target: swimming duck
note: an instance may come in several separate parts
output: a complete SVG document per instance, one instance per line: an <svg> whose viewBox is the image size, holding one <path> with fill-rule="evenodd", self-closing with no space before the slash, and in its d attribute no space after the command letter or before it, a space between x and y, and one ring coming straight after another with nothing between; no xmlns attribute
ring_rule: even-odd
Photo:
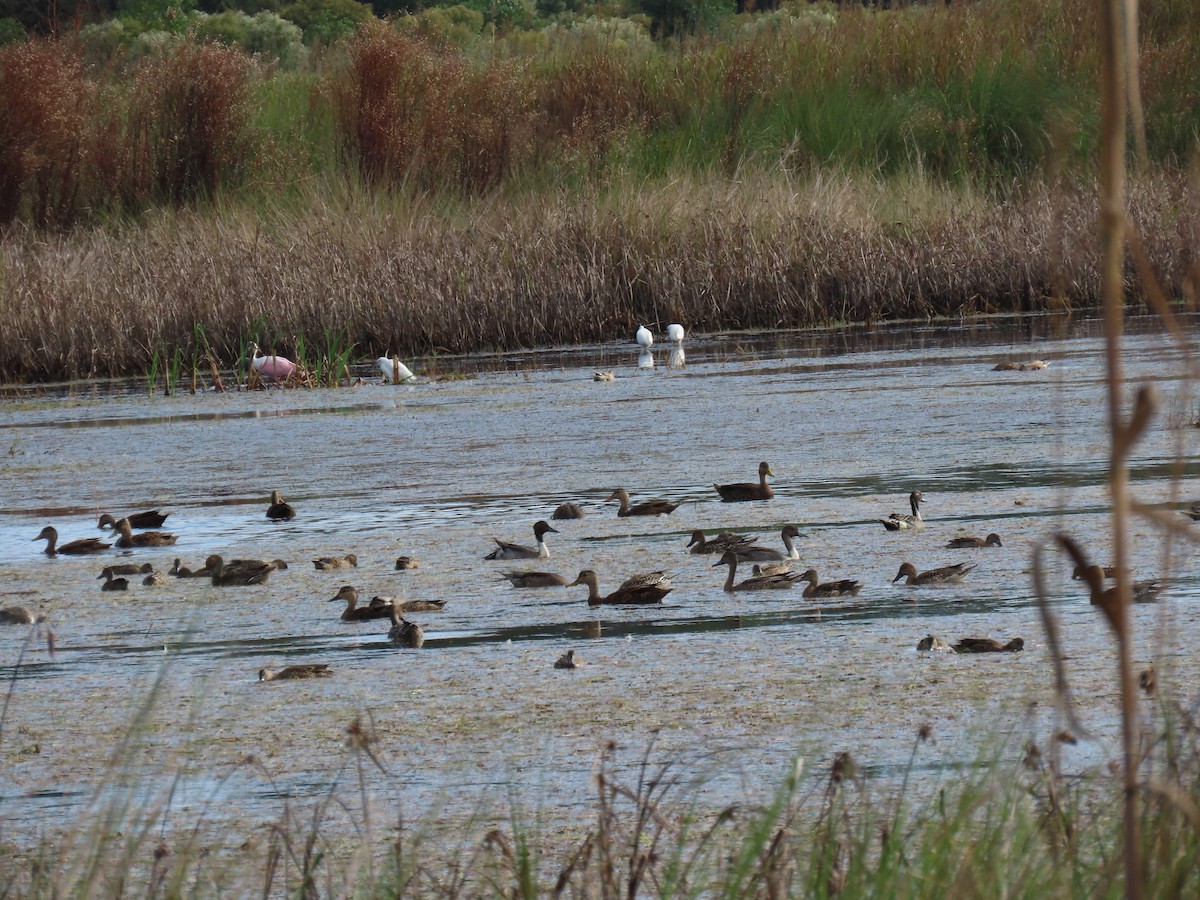
<svg viewBox="0 0 1200 900"><path fill-rule="evenodd" d="M932 635L928 635L918 642L916 649L920 652L947 652L952 649L948 643L939 637Z"/></svg>
<svg viewBox="0 0 1200 900"><path fill-rule="evenodd" d="M729 550L748 549L757 542L755 537L726 532L721 532L712 538L706 538L702 530L693 530L688 546L692 554L708 554L723 553Z"/></svg>
<svg viewBox="0 0 1200 900"><path fill-rule="evenodd" d="M1102 605L1104 597L1114 597L1116 591L1115 587L1104 590L1096 590L1102 584L1105 579L1116 578L1115 567L1104 567L1097 565L1088 566L1093 576L1089 577L1086 570L1080 574L1080 578L1087 580L1093 587L1091 594L1091 603L1095 605ZM1157 602L1159 595L1165 586L1162 581L1154 580L1147 580L1132 583L1131 588L1131 595L1133 602L1137 604Z"/></svg>
<svg viewBox="0 0 1200 900"><path fill-rule="evenodd" d="M116 523L116 529L120 535L116 541L116 547L126 549L140 547L148 547L167 546L175 544L177 539L176 535L158 531L145 531L134 534L128 520L122 519Z"/></svg>
<svg viewBox="0 0 1200 900"><path fill-rule="evenodd" d="M565 577L555 573L538 571L510 571L504 573L504 577L509 580L514 587L521 588L539 588L565 586L569 583Z"/></svg>
<svg viewBox="0 0 1200 900"><path fill-rule="evenodd" d="M100 591L124 591L128 589L128 580L125 578L116 578L109 569L105 569L100 577L105 579L104 584L101 585Z"/></svg>
<svg viewBox="0 0 1200 900"><path fill-rule="evenodd" d="M207 568L202 568L198 570L192 570L185 566L181 565L181 560L176 558L173 565L169 571L170 575L181 578L203 577L206 578L211 574Z"/></svg>
<svg viewBox="0 0 1200 900"><path fill-rule="evenodd" d="M484 557L488 560L517 559L542 559L549 558L549 551L543 536L548 532L559 533L544 520L540 520L534 524L533 529L537 544L536 549L517 544L506 542L493 538L498 547Z"/></svg>
<svg viewBox="0 0 1200 900"><path fill-rule="evenodd" d="M564 502L556 508L551 518L555 520L565 520L582 519L584 516L584 511L579 504L571 502Z"/></svg>
<svg viewBox="0 0 1200 900"><path fill-rule="evenodd" d="M554 669L576 669L580 664L576 659L575 654L575 650L571 649L565 652L554 664Z"/></svg>
<svg viewBox="0 0 1200 900"><path fill-rule="evenodd" d="M961 582L970 571L975 568L975 564L959 563L918 573L915 567L910 563L905 562L901 566L897 576L893 579L894 583L907 576L905 584L909 586L917 586L947 584Z"/></svg>
<svg viewBox="0 0 1200 900"><path fill-rule="evenodd" d="M383 595L378 595L371 598L370 606L382 608L397 607L403 612L438 612L443 610L447 600L404 600L398 597Z"/></svg>
<svg viewBox="0 0 1200 900"><path fill-rule="evenodd" d="M796 538L802 536L795 525L789 524L784 526L781 532L781 537L786 553L771 548L754 545L744 548L731 548L741 562L780 562L786 560L800 560L800 555L794 543Z"/></svg>
<svg viewBox="0 0 1200 900"><path fill-rule="evenodd" d="M106 573L110 572L114 575L121 576L153 573L153 566L148 563L142 565L130 564L119 564L105 567L101 573L100 578L106 577Z"/></svg>
<svg viewBox="0 0 1200 900"><path fill-rule="evenodd" d="M591 569L581 571L576 579L567 586L586 584L589 590L588 602L589 606L606 605L640 605L658 603L673 589L668 576L660 572L628 579L620 588L605 597L600 594L597 574Z"/></svg>
<svg viewBox="0 0 1200 900"><path fill-rule="evenodd" d="M52 526L46 526L32 541L47 540L47 545L44 551L47 556L53 557L58 554L73 555L82 555L98 553L110 548L112 544L104 543L98 538L85 538L71 541L61 546L57 546L58 536L57 530Z"/></svg>
<svg viewBox="0 0 1200 900"><path fill-rule="evenodd" d="M395 571L404 571L416 569L420 567L419 562L408 556L401 556L396 559Z"/></svg>
<svg viewBox="0 0 1200 900"><path fill-rule="evenodd" d="M714 483L714 487L720 495L723 502L739 502L771 499L774 495L773 489L767 482L767 476L774 477L774 473L767 462L763 461L758 466L759 479L758 483L735 483L722 485Z"/></svg>
<svg viewBox="0 0 1200 900"><path fill-rule="evenodd" d="M265 583L270 575L277 567L276 562L267 562L259 560L232 560L227 566L220 555L211 555L206 559L205 567L210 573L213 586L245 586Z"/></svg>
<svg viewBox="0 0 1200 900"><path fill-rule="evenodd" d="M732 551L726 551L714 566L726 565L730 568L723 588L726 592L771 590L792 588L801 578L801 574L789 571L773 574L766 574L750 577L737 584L734 583L738 561L738 555Z"/></svg>
<svg viewBox="0 0 1200 900"><path fill-rule="evenodd" d="M924 528L925 524L920 512L920 504L923 500L923 494L919 491L912 491L909 496L910 506L912 510L912 515L891 514L888 518L879 520L888 531L917 530Z"/></svg>
<svg viewBox="0 0 1200 900"><path fill-rule="evenodd" d="M333 674L328 664L300 664L286 667L278 672L266 667L259 670L259 681L292 680L311 678L329 677Z"/></svg>
<svg viewBox="0 0 1200 900"><path fill-rule="evenodd" d="M416 649L422 648L425 639L424 630L422 625L405 620L394 605L390 613L392 626L388 633L388 639L394 643Z"/></svg>
<svg viewBox="0 0 1200 900"><path fill-rule="evenodd" d="M13 625L36 624L46 620L46 616L42 614L33 615L27 608L19 606L0 607L0 625Z"/></svg>
<svg viewBox="0 0 1200 900"><path fill-rule="evenodd" d="M860 582L850 579L844 579L820 584L816 570L810 568L799 577L808 583L804 590L803 595L806 599L817 597L828 597L851 596L857 595L860 591L862 586Z"/></svg>
<svg viewBox="0 0 1200 900"><path fill-rule="evenodd" d="M347 604L340 617L342 621L366 621L383 618L390 618L393 604L373 603L363 608L357 606L358 595L356 590L350 585L345 585L327 602L335 602L342 601Z"/></svg>
<svg viewBox="0 0 1200 900"><path fill-rule="evenodd" d="M397 384L415 379L413 372L396 358L390 358L385 351L385 355L377 359L376 364L383 377L389 382Z"/></svg>
<svg viewBox="0 0 1200 900"><path fill-rule="evenodd" d="M1002 361L994 366L992 370L995 371L1015 371L1020 369L1020 363L1013 361Z"/></svg>
<svg viewBox="0 0 1200 900"><path fill-rule="evenodd" d="M614 371L596 371L593 376L593 381L598 382L615 382L616 378Z"/></svg>
<svg viewBox="0 0 1200 900"><path fill-rule="evenodd" d="M124 519L128 521L132 528L139 529L160 528L171 513L161 513L157 510L152 510L125 516ZM112 527L115 529L117 521L111 514L104 513L99 517L98 528Z"/></svg>
<svg viewBox="0 0 1200 900"><path fill-rule="evenodd" d="M968 637L960 640L953 647L954 651L961 654L970 653L1013 652L1024 650L1024 642L1022 637L1014 638L1006 644L989 637Z"/></svg>
<svg viewBox="0 0 1200 900"><path fill-rule="evenodd" d="M341 557L323 557L312 560L315 568L321 571L352 567L357 567L357 557L353 552Z"/></svg>
<svg viewBox="0 0 1200 900"><path fill-rule="evenodd" d="M773 575L786 573L792 571L790 559L773 563L755 563L752 567L752 574L756 576Z"/></svg>
<svg viewBox="0 0 1200 900"><path fill-rule="evenodd" d="M638 345L644 348L649 348L653 345L654 341L652 332L642 324L636 331L635 338Z"/></svg>
<svg viewBox="0 0 1200 900"><path fill-rule="evenodd" d="M985 548L994 546L998 547L1002 546L1001 540L998 534L994 533L990 533L984 539L976 536L962 536L954 538L947 543L947 548L952 549Z"/></svg>
<svg viewBox="0 0 1200 900"><path fill-rule="evenodd" d="M298 366L289 359L273 354L269 356L259 356L260 349L257 343L251 343L249 350L249 362L252 369L263 379L276 382L286 381L296 374Z"/></svg>
<svg viewBox="0 0 1200 900"><path fill-rule="evenodd" d="M266 517L274 521L289 520L294 518L296 514L295 509L283 500L281 492L275 489L271 495L270 505L266 513Z"/></svg>
<svg viewBox="0 0 1200 900"><path fill-rule="evenodd" d="M168 580L166 576L160 573L151 573L144 578L142 582L143 586L161 586L167 584Z"/></svg>
<svg viewBox="0 0 1200 900"><path fill-rule="evenodd" d="M1019 369L1022 371L1033 371L1046 369L1048 365L1045 361L1041 360L1035 359L1020 364Z"/></svg>
<svg viewBox="0 0 1200 900"><path fill-rule="evenodd" d="M652 500L630 506L628 493L623 489L618 488L607 498L606 502L617 500L621 503L617 513L619 517L642 516L657 516L671 513L681 504L663 500Z"/></svg>

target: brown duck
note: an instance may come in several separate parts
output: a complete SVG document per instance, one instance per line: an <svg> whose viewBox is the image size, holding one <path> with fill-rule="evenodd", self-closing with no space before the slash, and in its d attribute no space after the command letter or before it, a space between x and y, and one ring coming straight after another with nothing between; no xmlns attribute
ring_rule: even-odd
<svg viewBox="0 0 1200 900"><path fill-rule="evenodd" d="M206 578L210 577L210 571L206 568L202 568L198 570L193 570L181 564L181 560L176 558L173 565L169 571L170 575L181 578L185 578L202 577Z"/></svg>
<svg viewBox="0 0 1200 900"><path fill-rule="evenodd" d="M102 578L109 572L117 576L123 576L143 574L148 574L153 572L153 566L148 563L142 565L130 564L119 564L105 567L102 571L99 577Z"/></svg>
<svg viewBox="0 0 1200 900"><path fill-rule="evenodd" d="M578 668L580 663L576 658L574 649L569 649L554 663L554 669L565 669L570 670Z"/></svg>
<svg viewBox="0 0 1200 900"><path fill-rule="evenodd" d="M328 602L343 602L347 605L340 617L342 621L351 622L358 622L391 617L393 604L373 603L365 607L357 607L358 593L351 585L345 585Z"/></svg>
<svg viewBox="0 0 1200 900"><path fill-rule="evenodd" d="M718 562L714 563L714 567L724 565L728 566L728 573L723 589L727 592L775 590L792 588L801 578L801 574L789 571L770 574L761 574L752 576L735 585L736 571L739 557L735 551L726 551Z"/></svg>
<svg viewBox="0 0 1200 900"><path fill-rule="evenodd" d="M140 547L153 547L174 545L177 539L176 535L158 531L145 531L134 534L128 520L122 519L116 523L116 529L120 535L116 541L116 547L126 549Z"/></svg>
<svg viewBox="0 0 1200 900"><path fill-rule="evenodd" d="M148 529L161 527L171 513L161 513L157 510L151 510L122 517L135 529ZM101 529L108 527L116 529L116 523L121 519L114 518L111 514L105 513L100 516L97 527Z"/></svg>
<svg viewBox="0 0 1200 900"><path fill-rule="evenodd" d="M564 502L556 508L551 517L554 520L565 520L582 519L585 513L579 504L572 502Z"/></svg>
<svg viewBox="0 0 1200 900"><path fill-rule="evenodd" d="M763 461L758 466L759 479L758 483L735 483L722 485L714 483L714 487L720 495L723 502L738 502L762 500L770 500L774 495L773 488L767 482L767 476L774 477L774 473L767 462Z"/></svg>
<svg viewBox="0 0 1200 900"><path fill-rule="evenodd" d="M294 519L296 513L294 508L283 500L280 490L274 490L271 495L271 499L269 507L266 513L267 518L277 521Z"/></svg>
<svg viewBox="0 0 1200 900"><path fill-rule="evenodd" d="M421 566L418 561L408 556L401 556L396 559L395 571L405 571L417 569Z"/></svg>
<svg viewBox="0 0 1200 900"><path fill-rule="evenodd" d="M102 591L127 591L130 582L125 578L119 578L115 577L110 569L105 569L99 578L106 579L99 589Z"/></svg>
<svg viewBox="0 0 1200 900"><path fill-rule="evenodd" d="M227 566L220 555L210 555L206 561L205 567L210 573L213 586L245 586L265 583L270 575L277 567L276 562L267 562L259 560L233 560Z"/></svg>
<svg viewBox="0 0 1200 900"><path fill-rule="evenodd" d="M538 571L509 571L503 575L516 588L540 588L566 586L570 583L565 577L555 573Z"/></svg>
<svg viewBox="0 0 1200 900"><path fill-rule="evenodd" d="M422 648L425 638L424 630L422 625L405 620L395 606L391 606L390 614L392 625L388 633L389 640L396 644L414 649Z"/></svg>
<svg viewBox="0 0 1200 900"><path fill-rule="evenodd" d="M329 677L333 674L328 664L302 664L287 667L278 671L265 667L259 670L259 681L294 680L312 678Z"/></svg>
<svg viewBox="0 0 1200 900"><path fill-rule="evenodd" d="M894 583L906 577L905 584L909 586L918 586L948 584L961 582L970 571L975 568L974 564L963 563L955 564L918 573L914 565L906 562L901 565L898 575L893 579Z"/></svg>
<svg viewBox="0 0 1200 900"><path fill-rule="evenodd" d="M1023 638L1015 638L1005 644L995 639L988 637L968 637L960 640L953 647L954 651L961 654L972 653L1011 652L1021 651L1025 648Z"/></svg>
<svg viewBox="0 0 1200 900"><path fill-rule="evenodd" d="M647 516L658 516L672 513L681 504L665 500L653 500L644 502L631 506L628 492L618 487L605 501L619 500L618 517Z"/></svg>
<svg viewBox="0 0 1200 900"><path fill-rule="evenodd" d="M994 546L998 547L1002 546L1001 540L998 534L994 533L990 533L984 539L976 536L962 536L951 539L946 546L948 549L974 549L990 547Z"/></svg>
<svg viewBox="0 0 1200 900"><path fill-rule="evenodd" d="M850 579L837 580L820 584L816 570L809 568L799 577L808 583L804 590L803 595L806 599L825 597L856 596L860 591L862 586L859 581Z"/></svg>
<svg viewBox="0 0 1200 900"><path fill-rule="evenodd" d="M706 538L702 530L697 529L692 532L691 538L687 546L692 554L710 554L723 553L729 550L741 550L748 549L754 545L757 539L755 537L726 532L721 532L712 538Z"/></svg>
<svg viewBox="0 0 1200 900"><path fill-rule="evenodd" d="M53 557L59 554L72 555L82 555L98 553L110 548L112 544L104 543L98 538L86 538L71 541L60 546L57 545L58 537L57 530L52 526L46 526L33 541L46 540L47 545L44 551L47 556Z"/></svg>
<svg viewBox="0 0 1200 900"><path fill-rule="evenodd" d="M33 615L27 608L19 606L0 607L0 625L14 625L35 624L46 621L46 616L42 614Z"/></svg>
<svg viewBox="0 0 1200 900"><path fill-rule="evenodd" d="M351 567L357 567L357 557L353 552L341 557L325 557L314 559L313 563L316 570L332 570Z"/></svg>
<svg viewBox="0 0 1200 900"><path fill-rule="evenodd" d="M659 572L628 579L619 589L603 597L599 590L598 576L591 569L581 571L576 579L569 586L587 584L589 591L588 602L589 606L608 605L641 605L659 603L672 589L669 576Z"/></svg>

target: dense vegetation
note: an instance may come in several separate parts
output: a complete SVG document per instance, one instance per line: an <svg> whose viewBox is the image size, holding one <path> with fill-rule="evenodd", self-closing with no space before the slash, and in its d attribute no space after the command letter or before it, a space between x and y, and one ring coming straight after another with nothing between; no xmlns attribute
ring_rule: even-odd
<svg viewBox="0 0 1200 900"><path fill-rule="evenodd" d="M218 11L133 0L115 5L116 18L62 24L75 6L59 4L57 37L21 37L0 49L0 310L31 333L0 338L0 377L55 377L140 371L154 352L186 344L200 325L223 358L252 335L286 349L323 339L331 315L360 351L465 351L524 343L604 339L633 322L677 313L696 328L802 325L813 321L1096 301L1090 240L1098 110L1095 4L1087 0L996 0L884 10L795 2L765 14L694 16L678 27L663 26L663 0L614 9L522 7L525 17L501 18L498 5L429 6L385 21L351 0L248 3ZM1200 127L1200 6L1187 0L1142 3L1140 72L1145 124L1138 224L1171 293L1186 293L1197 240L1188 177ZM89 329L54 347L32 338L31 307L50 318L77 313L86 297ZM147 333L98 327L118 307ZM341 30L321 31L335 9L356 10ZM171 243L182 232L205 250L180 256ZM472 324L481 303L497 310L490 328ZM222 295L256 298L236 311ZM17 0L3 8L34 25ZM427 328L422 314L408 300L433 306ZM148 311L174 296L169 316ZM294 247L318 245L297 263Z"/></svg>

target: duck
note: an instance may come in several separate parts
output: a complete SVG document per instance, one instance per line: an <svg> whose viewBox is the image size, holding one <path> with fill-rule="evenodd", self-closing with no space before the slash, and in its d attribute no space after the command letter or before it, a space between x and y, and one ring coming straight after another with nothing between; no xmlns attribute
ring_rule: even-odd
<svg viewBox="0 0 1200 900"><path fill-rule="evenodd" d="M86 538L69 541L61 546L57 546L58 536L57 530L52 526L46 526L32 541L47 540L47 545L44 551L47 556L53 557L59 554L72 555L84 555L98 553L111 548L111 544L102 542L99 538Z"/></svg>
<svg viewBox="0 0 1200 900"><path fill-rule="evenodd" d="M283 500L280 490L274 490L271 495L269 508L266 513L266 517L274 521L291 520L296 516L295 509Z"/></svg>
<svg viewBox="0 0 1200 900"><path fill-rule="evenodd" d="M425 639L424 629L422 625L405 620L394 605L390 612L392 626L388 633L389 640L396 644L406 646L413 649L418 649L422 647Z"/></svg>
<svg viewBox="0 0 1200 900"><path fill-rule="evenodd" d="M183 578L202 577L207 578L211 574L207 568L202 568L198 570L194 570L182 565L180 559L176 558L173 565L168 573L174 577Z"/></svg>
<svg viewBox="0 0 1200 900"><path fill-rule="evenodd" d="M974 564L963 563L955 564L918 573L913 564L906 562L901 565L897 576L893 580L892 584L907 576L906 585L911 586L937 585L961 582L970 571L976 567Z"/></svg>
<svg viewBox="0 0 1200 900"><path fill-rule="evenodd" d="M175 534L158 531L145 531L134 534L128 520L122 519L116 523L116 528L120 535L116 541L116 547L126 549L140 547L154 547L175 545L177 538Z"/></svg>
<svg viewBox="0 0 1200 900"><path fill-rule="evenodd" d="M286 667L278 671L265 667L259 670L259 681L294 680L312 678L330 677L333 673L329 665L325 664L300 664Z"/></svg>
<svg viewBox="0 0 1200 900"><path fill-rule="evenodd" d="M111 571L106 569L100 577L106 579L99 589L102 591L127 591L129 584L127 579L115 577Z"/></svg>
<svg viewBox="0 0 1200 900"><path fill-rule="evenodd" d="M1007 643L1003 643L990 637L968 637L960 640L953 646L953 650L958 654L972 653L1015 652L1024 650L1024 638L1017 637Z"/></svg>
<svg viewBox="0 0 1200 900"><path fill-rule="evenodd" d="M1115 595L1116 588L1101 589L1104 580L1116 577L1115 567L1105 567L1098 565L1093 565L1082 571L1078 577L1088 581L1093 587L1090 600L1093 605L1103 605L1103 598ZM1165 586L1163 582L1158 580L1135 581L1131 586L1131 599L1136 604L1151 603L1156 602Z"/></svg>
<svg viewBox="0 0 1200 900"><path fill-rule="evenodd" d="M370 606L382 608L395 607L404 612L439 612L443 610L447 601L442 599L434 600L406 600L396 597L384 595L378 595L371 598Z"/></svg>
<svg viewBox="0 0 1200 900"><path fill-rule="evenodd" d="M275 382L283 382L293 377L297 371L296 364L284 357L273 354L269 356L261 356L259 346L255 343L251 343L249 350L249 362L252 369L263 379Z"/></svg>
<svg viewBox="0 0 1200 900"><path fill-rule="evenodd" d="M859 593L862 586L860 582L852 579L844 579L823 583L819 583L818 575L815 569L810 568L800 575L800 579L808 583L803 592L803 598L853 596Z"/></svg>
<svg viewBox="0 0 1200 900"><path fill-rule="evenodd" d="M1039 359L1035 359L1021 363L1019 367L1020 371L1034 371L1047 369L1048 365L1045 361Z"/></svg>
<svg viewBox="0 0 1200 900"><path fill-rule="evenodd" d="M763 460L758 467L759 479L758 483L735 483L722 485L714 483L713 486L721 497L722 502L740 502L762 500L770 500L774 495L774 491L767 481L768 476L775 477L768 463Z"/></svg>
<svg viewBox="0 0 1200 900"><path fill-rule="evenodd" d="M390 618L393 604L373 603L365 607L357 607L358 593L351 585L345 585L327 602L345 602L346 606L340 617L342 621L348 622L367 621L382 618Z"/></svg>
<svg viewBox="0 0 1200 900"><path fill-rule="evenodd" d="M628 492L618 487L605 501L619 500L620 505L617 513L618 517L643 516L654 516L671 514L681 504L663 500L652 500L630 506Z"/></svg>
<svg viewBox="0 0 1200 900"><path fill-rule="evenodd" d="M160 573L151 573L142 580L142 584L145 586L162 586L167 584L168 580L166 576Z"/></svg>
<svg viewBox="0 0 1200 900"><path fill-rule="evenodd" d="M533 548L513 543L506 542L493 538L497 546L491 553L487 554L484 558L488 560L527 559L544 559L550 556L544 537L546 533L559 533L544 520L540 520L533 525L537 547Z"/></svg>
<svg viewBox="0 0 1200 900"><path fill-rule="evenodd" d="M800 560L800 555L794 543L796 538L803 536L794 524L786 524L781 531L781 538L787 553L770 548L754 545L743 548L731 548L737 555L740 562L781 562L787 560Z"/></svg>
<svg viewBox="0 0 1200 900"><path fill-rule="evenodd" d="M20 606L10 606L8 607L0 607L0 625L18 625L37 624L46 621L46 616L42 614L33 614L27 608Z"/></svg>
<svg viewBox="0 0 1200 900"><path fill-rule="evenodd" d="M800 574L791 571L772 574L764 574L750 577L735 585L735 579L738 562L738 555L733 551L726 551L718 562L713 564L714 567L724 565L728 566L728 573L724 586L725 592L771 590L792 588L801 578Z"/></svg>
<svg viewBox="0 0 1200 900"><path fill-rule="evenodd" d="M653 333L644 325L640 325L635 334L635 339L638 345L644 348L650 348L654 342Z"/></svg>
<svg viewBox="0 0 1200 900"><path fill-rule="evenodd" d="M598 382L616 382L616 377L615 372L608 370L596 371L593 375L593 381Z"/></svg>
<svg viewBox="0 0 1200 900"><path fill-rule="evenodd" d="M341 557L325 557L313 559L312 561L316 570L324 571L352 567L357 567L357 557L354 553L349 553Z"/></svg>
<svg viewBox="0 0 1200 900"><path fill-rule="evenodd" d="M917 645L916 649L920 652L948 652L952 649L946 641L939 637L930 634L920 640Z"/></svg>
<svg viewBox="0 0 1200 900"><path fill-rule="evenodd" d="M584 518L585 512L579 504L572 502L564 502L555 509L551 517L554 520L571 520Z"/></svg>
<svg viewBox="0 0 1200 900"><path fill-rule="evenodd" d="M390 357L386 354L376 360L376 365L386 381L397 384L413 380L417 377L407 366L400 362L398 358Z"/></svg>
<svg viewBox="0 0 1200 900"><path fill-rule="evenodd" d="M920 505L924 498L920 491L912 491L909 496L910 507L912 511L912 515L905 515L893 513L887 518L879 520L888 531L917 530L924 528L925 524L920 512Z"/></svg>
<svg viewBox="0 0 1200 900"><path fill-rule="evenodd" d="M677 323L671 323L667 329L667 337L669 341L678 344L682 344L685 336L685 332L683 326Z"/></svg>
<svg viewBox="0 0 1200 900"><path fill-rule="evenodd" d="M123 517L134 529L147 529L160 528L171 513L160 513L158 509L128 515ZM121 520L114 518L111 514L105 513L100 516L97 527L101 529L108 527L116 528L116 523Z"/></svg>
<svg viewBox="0 0 1200 900"><path fill-rule="evenodd" d="M755 537L728 532L721 532L711 538L706 538L702 530L697 529L693 531L687 546L692 554L708 554L723 553L728 550L748 549L757 542Z"/></svg>
<svg viewBox="0 0 1200 900"><path fill-rule="evenodd" d="M271 573L278 567L276 562L267 562L259 560L232 560L227 566L222 556L213 554L206 559L205 567L210 573L213 586L246 586L265 583Z"/></svg>
<svg viewBox="0 0 1200 900"><path fill-rule="evenodd" d="M148 574L153 572L153 565L146 563L141 565L131 564L119 564L105 567L102 571L99 577L102 578L109 572L116 576L120 576L144 574Z"/></svg>
<svg viewBox="0 0 1200 900"><path fill-rule="evenodd" d="M968 549L975 548L998 547L1002 546L1001 540L999 535L995 533L990 533L984 539L976 536L962 536L951 539L946 546L949 549Z"/></svg>
<svg viewBox="0 0 1200 900"><path fill-rule="evenodd" d="M574 648L566 651L563 655L558 658L554 664L555 669L573 670L579 667L580 663L576 658Z"/></svg>
<svg viewBox="0 0 1200 900"><path fill-rule="evenodd" d="M552 572L534 571L509 571L504 573L504 577L516 588L540 588L566 586L570 583L565 577Z"/></svg>
<svg viewBox="0 0 1200 900"><path fill-rule="evenodd" d="M646 605L660 602L672 589L669 577L660 572L630 578L620 587L609 595L602 596L599 590L598 576L594 570L587 569L580 572L577 578L567 586L587 585L589 590L588 602L589 606L607 605Z"/></svg>
<svg viewBox="0 0 1200 900"><path fill-rule="evenodd" d="M401 556L396 559L395 571L406 571L420 568L419 562L413 558L408 556Z"/></svg>

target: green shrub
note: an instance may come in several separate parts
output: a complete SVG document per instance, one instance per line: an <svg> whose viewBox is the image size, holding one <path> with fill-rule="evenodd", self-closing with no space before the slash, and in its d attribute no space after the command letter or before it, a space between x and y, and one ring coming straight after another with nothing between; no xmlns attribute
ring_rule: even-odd
<svg viewBox="0 0 1200 900"><path fill-rule="evenodd" d="M25 30L17 19L10 17L0 18L0 46L23 41L26 37Z"/></svg>
<svg viewBox="0 0 1200 900"><path fill-rule="evenodd" d="M302 29L305 42L310 44L315 41L330 43L354 33L360 25L374 18L371 7L356 0L298 0L281 8L280 15Z"/></svg>

